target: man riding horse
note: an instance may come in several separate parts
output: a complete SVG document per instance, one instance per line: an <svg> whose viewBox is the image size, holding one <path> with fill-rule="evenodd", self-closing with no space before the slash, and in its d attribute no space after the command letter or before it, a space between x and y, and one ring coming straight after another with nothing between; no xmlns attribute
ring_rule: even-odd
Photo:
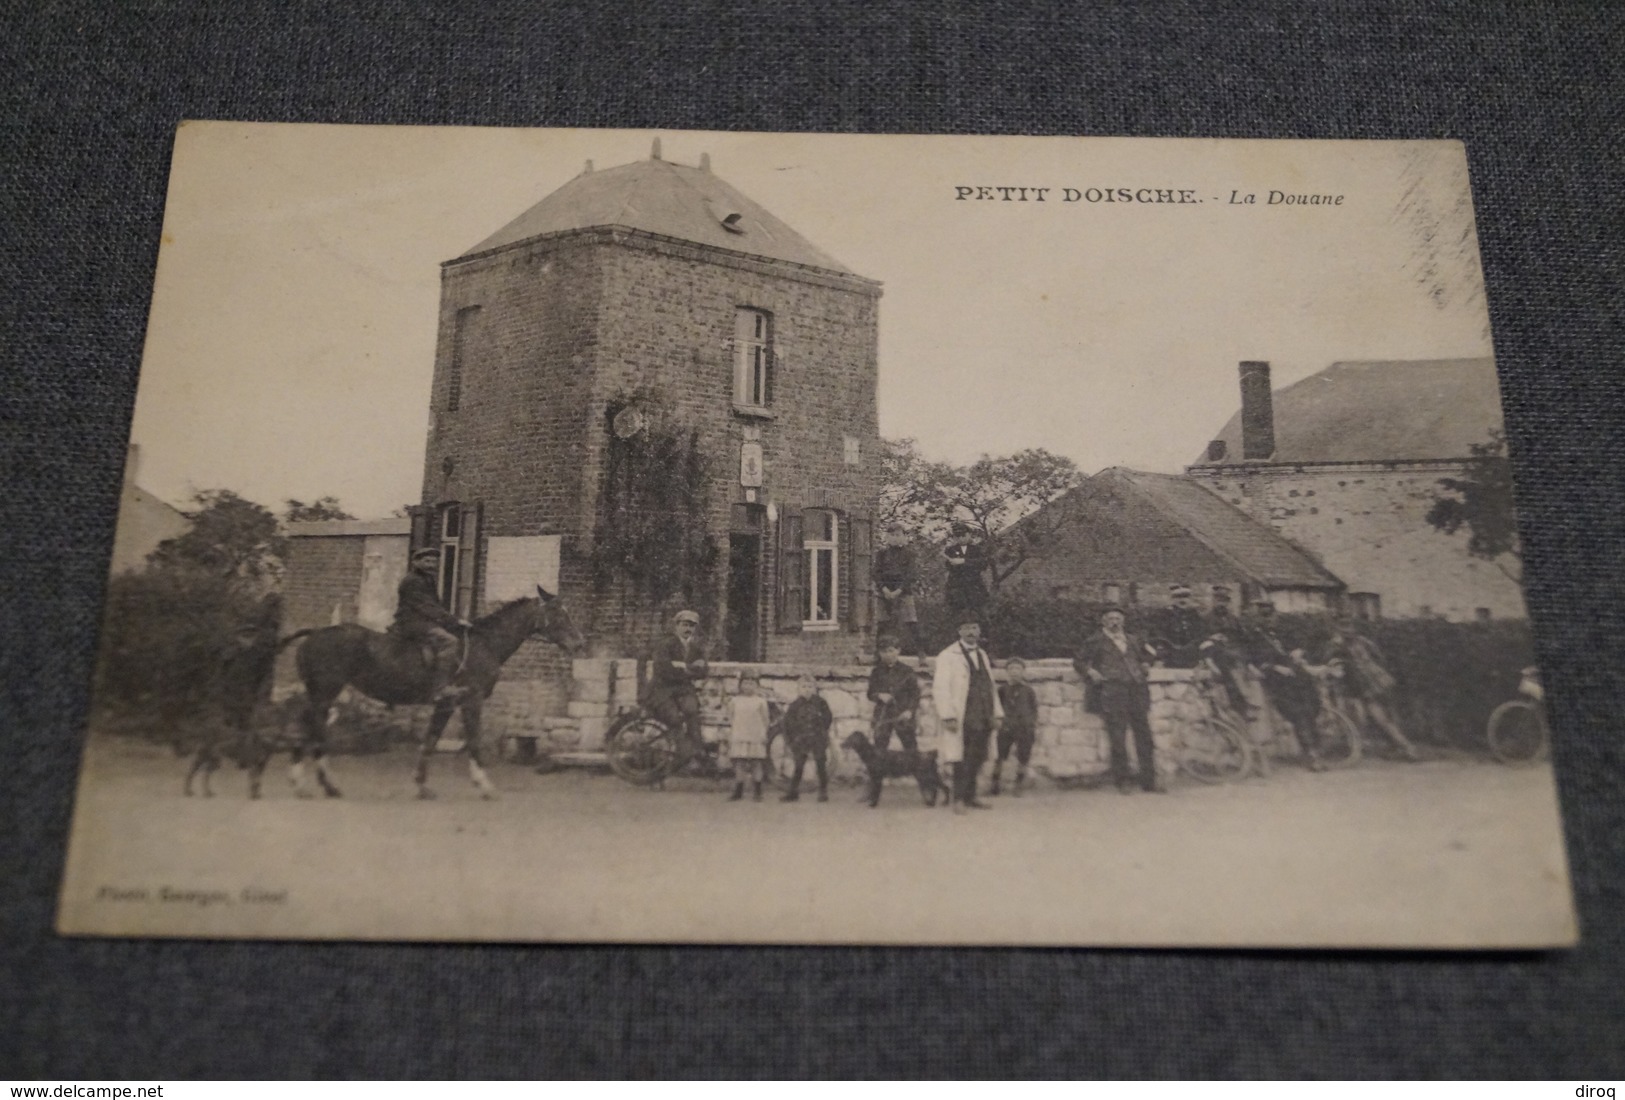
<svg viewBox="0 0 1625 1100"><path fill-rule="evenodd" d="M391 632L401 639L416 643L423 648L430 677L429 698L435 702L452 701L460 696L462 690L452 683L460 662L459 654L462 644L452 630L467 630L471 623L447 610L440 602L435 581L441 555L436 549L425 547L412 553L410 569L399 585L397 609Z"/></svg>

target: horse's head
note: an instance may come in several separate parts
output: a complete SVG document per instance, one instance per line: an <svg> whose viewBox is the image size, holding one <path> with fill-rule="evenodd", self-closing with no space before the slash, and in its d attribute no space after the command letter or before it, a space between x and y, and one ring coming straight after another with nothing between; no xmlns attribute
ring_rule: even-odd
<svg viewBox="0 0 1625 1100"><path fill-rule="evenodd" d="M539 585L537 589L538 606L531 633L550 643L558 646L573 655L578 654L586 647L586 640L573 622L562 600Z"/></svg>

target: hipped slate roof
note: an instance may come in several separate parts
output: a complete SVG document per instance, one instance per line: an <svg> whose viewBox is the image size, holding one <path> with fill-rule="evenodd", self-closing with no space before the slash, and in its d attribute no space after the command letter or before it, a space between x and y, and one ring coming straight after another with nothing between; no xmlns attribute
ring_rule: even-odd
<svg viewBox="0 0 1625 1100"><path fill-rule="evenodd" d="M543 235L596 227L622 227L773 260L778 260L844 274L852 273L784 223L706 168L691 167L651 158L600 171L586 171L558 189L464 254L464 258ZM732 214L730 222L738 232L723 227Z"/></svg>
<svg viewBox="0 0 1625 1100"><path fill-rule="evenodd" d="M1437 360L1340 362L1272 394L1275 446L1274 463L1391 461L1466 458L1472 444L1486 442L1490 430L1503 424L1493 358ZM1214 438L1226 442L1226 462L1242 462L1241 414L1239 410ZM1205 448L1194 464L1207 464Z"/></svg>
<svg viewBox="0 0 1625 1100"><path fill-rule="evenodd" d="M1339 579L1273 529L1232 506L1187 476L1143 472L1118 467L1105 470L1091 478L1092 488L1139 496L1216 554L1232 562L1241 573L1268 587L1343 588Z"/></svg>

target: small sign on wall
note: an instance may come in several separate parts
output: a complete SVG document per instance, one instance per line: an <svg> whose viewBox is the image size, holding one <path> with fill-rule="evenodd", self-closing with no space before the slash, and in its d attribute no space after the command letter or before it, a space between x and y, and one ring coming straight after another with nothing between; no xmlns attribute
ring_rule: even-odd
<svg viewBox="0 0 1625 1100"><path fill-rule="evenodd" d="M494 537L488 538L485 577L485 600L488 606L516 599L536 596L537 585L556 595L559 591L559 569L562 535Z"/></svg>
<svg viewBox="0 0 1625 1100"><path fill-rule="evenodd" d="M747 488L760 488L763 483L763 448L760 442L747 440L741 444L740 457L740 484Z"/></svg>

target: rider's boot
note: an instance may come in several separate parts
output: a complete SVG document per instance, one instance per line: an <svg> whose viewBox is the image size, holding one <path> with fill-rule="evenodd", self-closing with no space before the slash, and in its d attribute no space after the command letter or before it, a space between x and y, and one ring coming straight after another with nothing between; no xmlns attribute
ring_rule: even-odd
<svg viewBox="0 0 1625 1100"><path fill-rule="evenodd" d="M781 798L781 802L795 802L799 800L799 783L793 779L790 788Z"/></svg>
<svg viewBox="0 0 1625 1100"><path fill-rule="evenodd" d="M761 780L755 780L753 783L753 791L752 798L754 802L759 802L763 801L763 785Z"/></svg>
<svg viewBox="0 0 1625 1100"><path fill-rule="evenodd" d="M990 796L997 796L1001 794L1001 783L1002 761L995 762L992 772L989 792Z"/></svg>
<svg viewBox="0 0 1625 1100"><path fill-rule="evenodd" d="M728 801L737 801L742 800L744 792L744 781L739 781L735 783L732 793L728 796Z"/></svg>
<svg viewBox="0 0 1625 1100"><path fill-rule="evenodd" d="M1022 787L1026 780L1026 765L1019 765L1012 786L1011 797L1020 797Z"/></svg>

